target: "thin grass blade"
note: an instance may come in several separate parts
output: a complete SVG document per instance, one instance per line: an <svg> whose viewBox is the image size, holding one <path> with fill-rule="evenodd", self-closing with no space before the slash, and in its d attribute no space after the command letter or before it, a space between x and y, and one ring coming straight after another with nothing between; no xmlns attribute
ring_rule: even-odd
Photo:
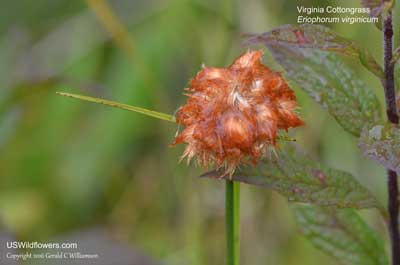
<svg viewBox="0 0 400 265"><path fill-rule="evenodd" d="M143 108L120 103L113 101L87 96L69 93L61 92L56 92L57 95L74 98L77 99L94 103L101 104L112 107L126 110L134 112L139 113L155 118L175 123L175 117L171 115L164 113L159 112L150 110Z"/></svg>

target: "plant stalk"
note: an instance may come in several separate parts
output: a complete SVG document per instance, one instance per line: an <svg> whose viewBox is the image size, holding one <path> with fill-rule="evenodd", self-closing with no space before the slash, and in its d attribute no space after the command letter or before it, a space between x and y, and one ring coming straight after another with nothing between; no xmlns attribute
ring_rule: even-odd
<svg viewBox="0 0 400 265"><path fill-rule="evenodd" d="M226 265L239 265L240 254L240 183L226 179L225 196L225 208L226 214L225 218L226 222Z"/></svg>
<svg viewBox="0 0 400 265"><path fill-rule="evenodd" d="M393 32L392 13L390 12L385 16L383 18L383 29L384 51L384 71L385 77L383 81L385 96L387 117L390 122L394 124L399 124L399 117L397 113L394 74L394 64L392 63L393 51ZM389 221L389 230L391 242L392 265L400 265L400 239L398 219L399 211L399 195L397 173L391 170L387 170L388 180L387 182L388 186L388 207L390 220Z"/></svg>

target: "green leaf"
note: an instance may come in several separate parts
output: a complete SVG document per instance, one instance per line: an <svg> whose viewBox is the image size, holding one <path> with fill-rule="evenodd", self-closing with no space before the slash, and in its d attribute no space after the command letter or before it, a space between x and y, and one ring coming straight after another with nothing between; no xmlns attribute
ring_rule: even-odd
<svg viewBox="0 0 400 265"><path fill-rule="evenodd" d="M305 24L301 25L284 25L266 33L252 35L247 41L248 44L263 44L267 46L273 45L277 47L284 46L288 46L299 48L310 48L333 52L352 57L357 58L368 70L381 79L384 77L382 68L368 51L357 44L353 41L341 36L327 27L319 25L309 24Z"/></svg>
<svg viewBox="0 0 400 265"><path fill-rule="evenodd" d="M376 232L371 229L359 216L353 209L341 209L341 210L311 206L297 205L292 205L295 217L303 234L316 247L328 254L336 258L341 264L348 265L387 265L388 263L383 241Z"/></svg>
<svg viewBox="0 0 400 265"><path fill-rule="evenodd" d="M155 118L175 123L175 117L171 115L159 112L146 109L139 107L133 106L112 101L99 98L95 98L93 97L74 94L62 92L56 92L58 95L77 99L94 103L106 105L112 107L126 110L134 112L139 113Z"/></svg>
<svg viewBox="0 0 400 265"><path fill-rule="evenodd" d="M365 156L377 162L385 167L394 171L400 171L400 129L394 125L388 124L383 125L376 125L372 127L366 127L363 131L359 140L359 146Z"/></svg>
<svg viewBox="0 0 400 265"><path fill-rule="evenodd" d="M270 45L269 47L275 58L283 67L286 71L287 77L308 93L313 99L324 107L328 109L329 113L333 116L344 129L356 136L359 136L365 124L373 124L381 121L380 105L373 91L367 87L365 83L355 77L354 73L348 68L343 63L337 55L327 52L317 51L310 49L300 49L295 47L278 45Z"/></svg>
<svg viewBox="0 0 400 265"><path fill-rule="evenodd" d="M352 175L343 171L325 167L309 159L304 155L299 152L287 151L278 152L277 157L271 157L260 162L255 166L248 166L239 170L233 175L233 180L274 190L287 197L289 201L309 203L322 206L332 206L340 208L377 208L384 212L382 208L371 193L367 189L360 185ZM217 178L223 174L222 172L213 171L203 175L203 177L208 177Z"/></svg>
<svg viewBox="0 0 400 265"><path fill-rule="evenodd" d="M399 47L394 51L391 63L394 64L396 64L400 58L400 47Z"/></svg>

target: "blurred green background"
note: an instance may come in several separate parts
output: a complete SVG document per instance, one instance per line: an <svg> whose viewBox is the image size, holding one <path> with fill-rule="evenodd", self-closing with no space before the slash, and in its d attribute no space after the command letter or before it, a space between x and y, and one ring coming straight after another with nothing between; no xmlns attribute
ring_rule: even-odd
<svg viewBox="0 0 400 265"><path fill-rule="evenodd" d="M19 240L44 241L93 227L104 227L114 239L125 242L164 264L223 264L225 248L224 233L224 182L196 178L203 170L177 162L184 147L173 148L169 147L177 129L175 125L128 112L57 96L55 90L97 96L172 114L186 100L182 93L191 77L200 69L202 63L211 66L226 66L247 48L242 46L242 33L268 31L281 24L296 24L298 2L310 6L334 4L349 7L361 6L356 0L329 1L323 0L253 0L245 1L179 0L108 0L109 11L102 1L66 0L4 0L0 12L0 221L2 229L14 233ZM241 254L242 264L296 265L301 264L339 264L316 249L299 234L285 199L272 191L243 185L241 206L242 237ZM314 158L330 166L351 172L385 204L385 170L362 158L354 137L343 131L325 110L311 101L305 93L294 86L306 126L291 132L301 146ZM356 40L370 50L381 61L380 32L371 24L338 24L330 26L343 35ZM358 64L353 63L354 71L383 99L380 83ZM365 219L385 236L383 225L376 211L362 211ZM263 62L279 70L267 51ZM110 10L121 22L121 28L110 15Z"/></svg>

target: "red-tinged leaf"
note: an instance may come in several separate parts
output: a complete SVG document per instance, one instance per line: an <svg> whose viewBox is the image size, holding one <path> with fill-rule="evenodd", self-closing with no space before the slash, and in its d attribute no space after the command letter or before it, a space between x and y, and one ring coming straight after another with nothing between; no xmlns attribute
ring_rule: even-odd
<svg viewBox="0 0 400 265"><path fill-rule="evenodd" d="M250 165L238 170L233 176L233 180L274 190L286 197L292 202L302 202L326 207L330 206L338 208L354 208L358 209L367 208L378 208L384 216L386 213L371 193L365 188L350 174L346 172L326 167L309 159L303 153L290 149L277 152L277 157L266 158L255 166ZM202 177L219 178L224 173L213 171L202 175ZM229 178L229 176L224 177Z"/></svg>
<svg viewBox="0 0 400 265"><path fill-rule="evenodd" d="M350 68L347 67L337 55L332 53L310 49L303 49L288 45L281 45L276 43L267 45L277 62L281 64L286 71L286 77L290 80L294 81L298 86L306 92L318 103L325 107L344 129L349 132L358 137L366 124L375 124L381 121L380 104L372 90L363 82L357 78Z"/></svg>
<svg viewBox="0 0 400 265"><path fill-rule="evenodd" d="M400 129L392 124L386 124L384 125L378 125L371 127L366 127L363 131L359 140L359 145L364 155L370 159L375 161L389 169L395 171L400 172Z"/></svg>
<svg viewBox="0 0 400 265"><path fill-rule="evenodd" d="M267 46L273 45L278 46L291 46L299 48L311 48L334 52L347 56L357 58L368 70L381 79L383 78L383 70L370 53L366 49L359 46L353 41L341 36L327 27L319 25L302 24L304 25L284 25L266 33L250 35L250 38L245 42L248 44L263 44Z"/></svg>
<svg viewBox="0 0 400 265"><path fill-rule="evenodd" d="M361 0L361 5L364 7L370 8L370 16L376 17L380 16L383 12L386 12L392 9L394 5L395 1L396 0Z"/></svg>

